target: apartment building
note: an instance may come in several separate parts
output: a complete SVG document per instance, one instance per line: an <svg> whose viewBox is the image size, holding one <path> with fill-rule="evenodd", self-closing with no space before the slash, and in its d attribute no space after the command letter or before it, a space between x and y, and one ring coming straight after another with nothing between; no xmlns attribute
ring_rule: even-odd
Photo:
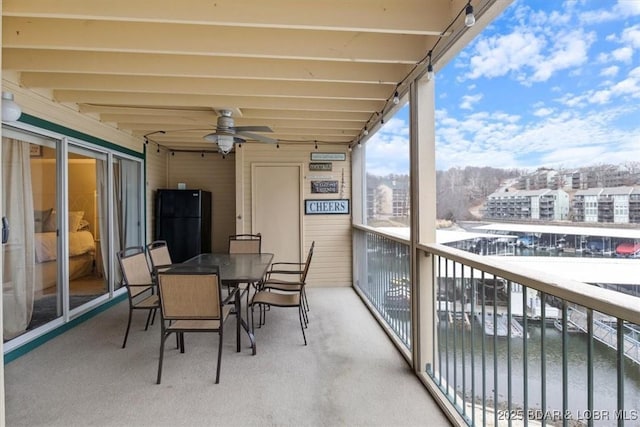
<svg viewBox="0 0 640 427"><path fill-rule="evenodd" d="M531 219L552 221L557 220L565 220L569 218L570 203L568 193L563 190L559 190L542 189L540 190L521 190L513 192L503 191L493 193L488 196L485 206L484 217L495 219Z"/></svg>
<svg viewBox="0 0 640 427"><path fill-rule="evenodd" d="M640 222L640 190L637 188L626 186L617 187L595 188L583 190L578 190L574 195L572 208L573 210L573 220L578 222L601 223L613 223L620 224Z"/></svg>

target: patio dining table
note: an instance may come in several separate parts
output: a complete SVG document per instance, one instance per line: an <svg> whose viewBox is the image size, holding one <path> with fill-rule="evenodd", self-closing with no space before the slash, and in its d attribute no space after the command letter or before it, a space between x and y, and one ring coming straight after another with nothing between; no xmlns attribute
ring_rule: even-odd
<svg viewBox="0 0 640 427"><path fill-rule="evenodd" d="M255 337L248 323L248 319L242 318L241 301L241 293L238 288L241 283L256 283L261 281L270 266L274 256L272 253L241 254L217 253L202 253L182 263L192 268L218 266L222 284L234 289L234 299L236 319L237 352L241 352L240 328L242 327L248 335L252 350L252 354L256 355L256 346Z"/></svg>

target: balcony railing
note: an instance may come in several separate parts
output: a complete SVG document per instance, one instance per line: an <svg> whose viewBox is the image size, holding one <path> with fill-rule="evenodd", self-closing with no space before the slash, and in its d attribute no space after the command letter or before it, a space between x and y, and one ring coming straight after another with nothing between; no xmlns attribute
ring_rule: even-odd
<svg viewBox="0 0 640 427"><path fill-rule="evenodd" d="M419 284L406 281L410 271L408 240L381 234L371 229L354 228L354 285L406 355L420 354L421 360L414 360L424 380L469 425L640 425L640 299L609 290L524 269L508 263L440 245L417 245L416 250L417 276L422 278ZM420 292L422 312L411 317L412 297ZM411 341L412 318L419 318L424 329L414 331L415 343ZM408 353L415 346L429 351Z"/></svg>
<svg viewBox="0 0 640 427"><path fill-rule="evenodd" d="M358 266L361 279L356 281L356 286L366 298L371 307L386 324L403 347L403 351L407 353L411 351L411 299L410 262L409 247L402 239L375 233L358 233Z"/></svg>

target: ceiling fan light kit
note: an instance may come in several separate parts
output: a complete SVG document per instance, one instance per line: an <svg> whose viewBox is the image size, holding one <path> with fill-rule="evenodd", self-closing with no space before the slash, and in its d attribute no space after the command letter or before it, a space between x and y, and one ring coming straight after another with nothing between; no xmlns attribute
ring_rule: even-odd
<svg viewBox="0 0 640 427"><path fill-rule="evenodd" d="M247 140L255 140L268 143L277 143L277 140L261 135L252 132L272 132L271 128L264 126L235 126L231 111L229 110L220 110L220 116L218 117L217 124L215 131L204 136L205 141L217 143L219 151L224 155L228 154L233 148L233 143L241 143Z"/></svg>

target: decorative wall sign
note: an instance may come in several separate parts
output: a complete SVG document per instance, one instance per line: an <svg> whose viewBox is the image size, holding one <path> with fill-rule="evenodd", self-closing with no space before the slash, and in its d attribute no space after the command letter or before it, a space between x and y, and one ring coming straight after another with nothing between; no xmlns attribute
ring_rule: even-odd
<svg viewBox="0 0 640 427"><path fill-rule="evenodd" d="M30 144L29 149L30 147L30 157L42 157L42 146L34 144Z"/></svg>
<svg viewBox="0 0 640 427"><path fill-rule="evenodd" d="M327 181L311 181L311 193L338 193L338 181L331 181L325 180Z"/></svg>
<svg viewBox="0 0 640 427"><path fill-rule="evenodd" d="M321 162L319 163L309 163L309 170L312 171L332 171L332 163L330 162Z"/></svg>
<svg viewBox="0 0 640 427"><path fill-rule="evenodd" d="M349 205L350 199L318 199L320 200L312 199L307 199L305 202L305 214L309 215L320 214L350 214Z"/></svg>
<svg viewBox="0 0 640 427"><path fill-rule="evenodd" d="M337 153L315 152L311 152L310 155L312 161L346 161L346 153Z"/></svg>

